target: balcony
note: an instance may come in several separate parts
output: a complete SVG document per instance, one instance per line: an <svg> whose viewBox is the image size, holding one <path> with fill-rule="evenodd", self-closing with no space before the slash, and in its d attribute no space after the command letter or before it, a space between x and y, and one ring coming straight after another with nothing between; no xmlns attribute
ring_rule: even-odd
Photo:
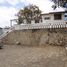
<svg viewBox="0 0 67 67"><path fill-rule="evenodd" d="M14 26L15 30L16 30L29 29L38 29L51 28L66 28L67 26L66 22L64 21L59 21L61 20L57 21L47 21L46 23L42 23L30 24L17 25Z"/></svg>

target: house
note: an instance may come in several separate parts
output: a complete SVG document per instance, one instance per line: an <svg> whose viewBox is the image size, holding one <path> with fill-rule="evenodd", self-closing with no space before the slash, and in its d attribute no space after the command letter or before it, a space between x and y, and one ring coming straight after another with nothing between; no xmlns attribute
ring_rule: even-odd
<svg viewBox="0 0 67 67"><path fill-rule="evenodd" d="M34 20L30 23L32 24L26 24L26 21L25 24L17 25L15 25L15 29L17 30L18 29L34 29L47 28L66 28L67 26L67 12L65 11L56 11L58 12L54 11L53 12L42 14L42 21L38 22L40 23L35 23Z"/></svg>
<svg viewBox="0 0 67 67"><path fill-rule="evenodd" d="M43 19L42 23L52 22L53 23L55 22L58 23L56 22L61 23L63 22L63 23L67 21L67 12L65 11L60 11L58 12L52 12L44 14L42 14L42 21Z"/></svg>

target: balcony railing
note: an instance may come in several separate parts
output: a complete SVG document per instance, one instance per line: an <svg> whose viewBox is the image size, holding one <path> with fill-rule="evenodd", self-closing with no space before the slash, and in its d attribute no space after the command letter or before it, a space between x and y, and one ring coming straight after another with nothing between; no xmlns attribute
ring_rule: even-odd
<svg viewBox="0 0 67 67"><path fill-rule="evenodd" d="M63 28L67 27L67 23L66 25L65 21L60 22L62 21L52 21L52 22L40 23L33 24L29 24L17 25L14 26L15 30L16 30L29 29L36 29L49 28Z"/></svg>

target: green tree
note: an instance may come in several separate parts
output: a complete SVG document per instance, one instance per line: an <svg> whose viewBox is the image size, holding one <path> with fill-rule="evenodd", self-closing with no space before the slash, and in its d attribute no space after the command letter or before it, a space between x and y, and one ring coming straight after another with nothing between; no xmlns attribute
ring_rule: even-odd
<svg viewBox="0 0 67 67"><path fill-rule="evenodd" d="M64 7L65 7L65 5L67 2L67 0L50 0L52 1L56 4L52 6L54 9L59 6Z"/></svg>
<svg viewBox="0 0 67 67"><path fill-rule="evenodd" d="M39 23L40 20L42 20L41 17L41 10L35 5L31 5L24 7L24 9L22 9L18 12L17 17L18 15L18 24L24 23L24 21L25 19L27 24L30 23L31 23L32 19L33 21L34 19L35 23Z"/></svg>

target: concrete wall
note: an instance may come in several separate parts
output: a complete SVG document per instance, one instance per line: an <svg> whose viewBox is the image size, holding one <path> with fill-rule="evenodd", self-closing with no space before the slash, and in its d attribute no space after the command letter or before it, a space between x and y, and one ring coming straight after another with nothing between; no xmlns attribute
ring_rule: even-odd
<svg viewBox="0 0 67 67"><path fill-rule="evenodd" d="M13 45L18 43L19 42L22 44L20 45L29 46L39 46L50 45L48 44L53 45L66 45L67 43L66 44L67 40L67 29L49 29L51 30L47 29L42 29L38 30L21 30L17 31L17 30L10 33L3 39L4 44L13 44Z"/></svg>

